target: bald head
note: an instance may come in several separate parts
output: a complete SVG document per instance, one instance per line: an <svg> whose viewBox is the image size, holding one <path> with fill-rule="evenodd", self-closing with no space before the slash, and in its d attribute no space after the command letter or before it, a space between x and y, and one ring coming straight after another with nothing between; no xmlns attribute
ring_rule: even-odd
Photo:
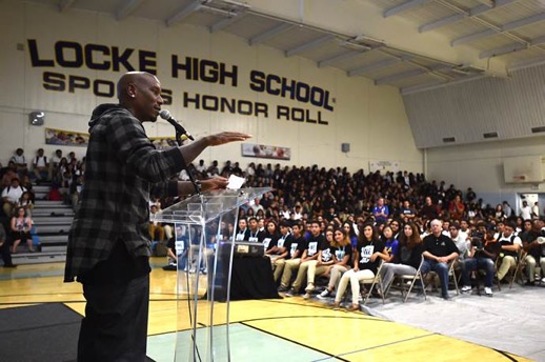
<svg viewBox="0 0 545 362"><path fill-rule="evenodd" d="M161 86L159 80L152 74L145 72L135 72L125 73L119 80L117 84L117 90L119 102L122 106L126 107L132 114L142 122L149 121L155 121L163 103L161 95Z"/></svg>
<svg viewBox="0 0 545 362"><path fill-rule="evenodd" d="M134 98L135 94L128 88L133 86L140 87L145 84L145 82L150 80L154 80L158 82L157 78L153 74L146 72L136 71L132 71L124 74L119 80L117 84L117 93L119 101L122 102L131 98Z"/></svg>

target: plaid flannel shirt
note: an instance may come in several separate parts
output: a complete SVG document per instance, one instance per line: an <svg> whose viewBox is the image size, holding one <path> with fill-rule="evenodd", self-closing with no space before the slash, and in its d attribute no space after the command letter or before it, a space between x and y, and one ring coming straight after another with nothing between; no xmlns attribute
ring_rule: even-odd
<svg viewBox="0 0 545 362"><path fill-rule="evenodd" d="M116 240L121 239L132 256L150 256L148 228L149 218L149 208L148 204L151 187L160 194L172 196L177 195L177 182L168 180L185 168L185 163L179 149L175 147L164 151L157 150L146 135L142 123L126 109L116 104L102 104L95 109L90 122L90 137L86 156L84 184L80 199L80 206L74 218L69 235L64 282L72 282L77 277L90 270L100 261L107 259Z"/></svg>

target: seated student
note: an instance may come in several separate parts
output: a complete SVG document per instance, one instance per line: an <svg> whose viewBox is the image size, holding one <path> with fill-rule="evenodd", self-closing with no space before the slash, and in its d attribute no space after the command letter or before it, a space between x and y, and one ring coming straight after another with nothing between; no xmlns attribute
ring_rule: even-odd
<svg viewBox="0 0 545 362"><path fill-rule="evenodd" d="M394 236L392 228L390 225L385 225L383 228L381 238L384 243L388 253L388 257L385 261L387 264L392 262L397 263L398 250L399 242Z"/></svg>
<svg viewBox="0 0 545 362"><path fill-rule="evenodd" d="M289 246L285 245L287 252L287 256L283 259L279 260L277 267L283 264L283 272L282 271L281 282L278 291L281 292L286 292L291 282L291 279L294 271L297 271L301 262L301 257L306 247L307 243L302 234L303 232L303 226L298 223L293 225L292 226L293 238ZM281 260L285 260L282 264Z"/></svg>
<svg viewBox="0 0 545 362"><path fill-rule="evenodd" d="M334 231L332 244L334 257L334 263L330 266L326 275L329 274L329 281L327 287L318 296L319 299L323 299L329 296L334 291L338 284L342 275L351 267L353 251L352 250L351 241L346 230L343 225L343 228L338 228Z"/></svg>
<svg viewBox="0 0 545 362"><path fill-rule="evenodd" d="M326 242L323 248L318 251L318 257L314 262L310 262L307 271L307 286L305 289L304 299L310 298L312 292L315 288L315 277L323 275L329 276L329 272L337 260L335 254L336 249L333 230L331 228L325 231L325 240Z"/></svg>
<svg viewBox="0 0 545 362"><path fill-rule="evenodd" d="M545 262L544 245L539 243L538 237L545 237L545 228L544 230L545 223L539 219L532 220L526 220L524 223L525 227L525 231L519 235L522 241L523 249L528 253L525 259L526 263L526 269L528 281L527 280L526 285L535 286L536 264L540 264L541 274L545 275Z"/></svg>
<svg viewBox="0 0 545 362"><path fill-rule="evenodd" d="M483 230L482 224L471 240L471 243L468 256L461 264L462 268L462 286L461 290L463 293L471 291L470 273L474 271L483 270L485 273L485 286L484 290L486 295L491 297L493 295L492 288L493 279L495 271L495 261L501 250L501 244L494 240L492 232Z"/></svg>
<svg viewBox="0 0 545 362"><path fill-rule="evenodd" d="M33 209L34 205L31 199L31 194L28 192L24 192L21 197L17 205L17 207L23 207L29 216L31 216L31 210Z"/></svg>
<svg viewBox="0 0 545 362"><path fill-rule="evenodd" d="M7 217L11 217L14 209L21 198L23 194L27 189L20 185L19 179L15 177L11 181L10 186L4 188L1 195L3 204L3 211Z"/></svg>
<svg viewBox="0 0 545 362"><path fill-rule="evenodd" d="M30 230L33 224L32 220L26 213L25 209L23 207L19 207L16 209L16 213L11 219L11 224L10 222L12 241L13 245L11 250L12 254L16 254L18 245L22 242L27 244L29 252L34 252L33 244L32 238L30 234Z"/></svg>
<svg viewBox="0 0 545 362"><path fill-rule="evenodd" d="M33 172L36 178L37 183L47 180L49 172L49 164L46 156L44 156L44 152L43 148L39 148L37 154L32 163L33 165Z"/></svg>
<svg viewBox="0 0 545 362"><path fill-rule="evenodd" d="M276 222L271 219L266 224L266 229L263 234L263 239L262 241L264 245L265 251L265 255L268 256L273 255L277 255L279 249L277 243L280 237Z"/></svg>
<svg viewBox="0 0 545 362"><path fill-rule="evenodd" d="M396 251L396 255L395 262L392 262L384 264L381 273L383 290L387 291L396 275L415 275L419 266L420 266L423 250L423 244L417 227L414 223L410 222L404 226L399 241L399 245Z"/></svg>
<svg viewBox="0 0 545 362"><path fill-rule="evenodd" d="M311 265L316 265L319 254L326 246L325 238L321 231L320 221L315 220L310 223L310 235L306 242L305 248L301 257L296 279L293 283L291 289L286 294L286 296L290 297L298 294L303 281L307 275L307 271ZM312 291L314 288L314 278L310 281L307 281L307 287L306 291ZM290 268L289 264L285 267Z"/></svg>
<svg viewBox="0 0 545 362"><path fill-rule="evenodd" d="M522 241L514 232L516 225L512 222L507 222L503 227L503 231L497 239L497 241L501 244L500 261L500 265L498 269L497 276L499 281L502 281L509 271L510 270L515 268L518 258L518 254L522 247Z"/></svg>
<svg viewBox="0 0 545 362"><path fill-rule="evenodd" d="M442 221L435 219L430 222L431 228L431 234L425 237L423 241L424 246L424 250L423 254L425 258L422 268L424 274L432 270L438 274L441 283L442 299L449 300L448 289L448 279L449 263L458 258L459 252L454 243L449 237L443 234Z"/></svg>
<svg viewBox="0 0 545 362"><path fill-rule="evenodd" d="M151 241L152 240L163 241L165 238L165 232L163 227L161 223L154 220L152 221L150 220L148 228L149 233ZM153 216L159 212L157 205L153 204L150 208L150 218L153 219Z"/></svg>
<svg viewBox="0 0 545 362"><path fill-rule="evenodd" d="M275 246L269 250L266 254L266 256L270 257L274 271L273 274L275 282L279 282L278 281L282 275L284 268L286 259L289 259L290 255L291 245L294 238L290 231L290 224L287 220L283 220L280 224L280 234Z"/></svg>
<svg viewBox="0 0 545 362"><path fill-rule="evenodd" d="M247 220L244 218L239 218L238 222L238 226L235 238L237 242L238 241L248 241L250 236L250 232L247 226Z"/></svg>
<svg viewBox="0 0 545 362"><path fill-rule="evenodd" d="M358 240L357 248L354 253L354 268L343 274L340 281L333 306L336 308L340 307L341 300L348 286L348 282L351 285L352 303L347 309L352 311L359 310L359 305L358 301L360 294L360 281L364 279L373 278L376 274L381 260L386 260L388 257L384 242L379 239L376 231L372 224L365 224L360 232L359 242Z"/></svg>
<svg viewBox="0 0 545 362"><path fill-rule="evenodd" d="M28 173L28 168L26 159L24 155L24 151L22 148L18 148L15 153L10 159L15 164L17 172L20 178Z"/></svg>
<svg viewBox="0 0 545 362"><path fill-rule="evenodd" d="M255 217L250 217L248 220L248 229L249 229L247 241L252 242L256 242L260 243L263 242L264 236L265 233L259 229L259 223L257 218Z"/></svg>

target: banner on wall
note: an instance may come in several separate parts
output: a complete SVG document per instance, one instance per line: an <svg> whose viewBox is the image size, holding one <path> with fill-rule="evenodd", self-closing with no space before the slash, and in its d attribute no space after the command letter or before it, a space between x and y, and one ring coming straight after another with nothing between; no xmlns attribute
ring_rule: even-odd
<svg viewBox="0 0 545 362"><path fill-rule="evenodd" d="M399 161L381 161L377 160L375 161L369 161L369 169L370 173L375 173L373 172L380 171L381 173L390 172L398 172L400 169Z"/></svg>
<svg viewBox="0 0 545 362"><path fill-rule="evenodd" d="M50 145L71 146L78 146L87 147L89 139L89 134L79 132L63 130L49 128L45 128L45 143Z"/></svg>
<svg viewBox="0 0 545 362"><path fill-rule="evenodd" d="M255 95L246 99L233 98L227 90L224 96L190 91L178 92L172 89L163 88L161 94L165 105L177 105L187 109L265 118L318 125L329 125L328 116L334 113L336 100L331 91L318 85L298 79L292 79L276 73L269 73L259 69L243 69L239 64L231 64L212 59L207 59L173 53L165 54L147 49L137 49L108 44L82 43L75 41L58 40L53 44L44 40L26 39L31 68L43 70L41 83L44 90L61 94L89 92L98 97L115 98L116 84L111 80L103 78L99 75L113 71L121 73L138 69L153 74L159 73L158 64L162 64L159 56L167 58L171 79L220 85L220 90L226 87L243 88ZM98 74L97 78L91 78L80 74L89 69Z"/></svg>
<svg viewBox="0 0 545 362"><path fill-rule="evenodd" d="M255 144L244 143L241 145L242 149L242 156L247 157L252 157L273 159L290 160L291 157L290 148L286 147Z"/></svg>
<svg viewBox="0 0 545 362"><path fill-rule="evenodd" d="M177 143L174 137L150 137L150 139L157 149L166 149L172 147L177 146ZM181 139L184 140L184 138Z"/></svg>

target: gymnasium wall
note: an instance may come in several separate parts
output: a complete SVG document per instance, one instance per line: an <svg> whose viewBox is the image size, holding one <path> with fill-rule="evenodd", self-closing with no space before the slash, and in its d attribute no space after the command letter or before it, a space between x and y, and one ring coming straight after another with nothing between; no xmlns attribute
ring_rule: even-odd
<svg viewBox="0 0 545 362"><path fill-rule="evenodd" d="M48 156L59 146L45 144L45 127L70 131L86 132L90 113L97 104L116 101L112 85L130 67L155 71L172 103L164 106L196 137L227 130L248 132L254 136L252 143L291 148L291 160L287 161L247 158L242 158L240 144L208 149L202 156L207 162L214 159L240 161L242 165L253 162L305 165L319 164L327 167L346 166L353 171L363 167L368 172L370 161L399 161L399 169L422 173L423 167L422 152L416 148L406 115L402 98L397 89L386 86L377 87L370 81L360 77L349 78L342 72L332 68L318 69L315 63L298 57L286 58L281 51L263 46L249 46L246 40L223 32L210 34L207 29L183 24L167 27L162 22L133 18L117 21L110 15L73 9L63 14L51 6L9 0L0 2L0 77L2 84L0 95L0 162L5 163L17 147L24 147L27 157L32 156L37 148L44 147ZM301 88L300 100L290 98L289 90L284 97L260 89L269 79L283 81ZM173 135L172 127L163 121L146 125L149 137ZM31 126L27 115L32 111L44 111L46 115L45 126ZM234 112L218 107L222 101L239 105ZM64 152L75 151L81 158L85 148L62 146ZM350 143L350 153L341 153L341 143ZM313 97L305 97L305 90L310 91Z"/></svg>
<svg viewBox="0 0 545 362"><path fill-rule="evenodd" d="M525 193L545 193L545 184L508 184L504 183L503 165L504 159L509 157L545 155L545 137L530 137L521 139L504 141L488 142L477 144L444 147L440 148L430 148L426 152L428 179L444 180L455 185L465 191L468 187L472 187L480 197L488 203L494 205L506 200L514 207L520 204L518 194Z"/></svg>

